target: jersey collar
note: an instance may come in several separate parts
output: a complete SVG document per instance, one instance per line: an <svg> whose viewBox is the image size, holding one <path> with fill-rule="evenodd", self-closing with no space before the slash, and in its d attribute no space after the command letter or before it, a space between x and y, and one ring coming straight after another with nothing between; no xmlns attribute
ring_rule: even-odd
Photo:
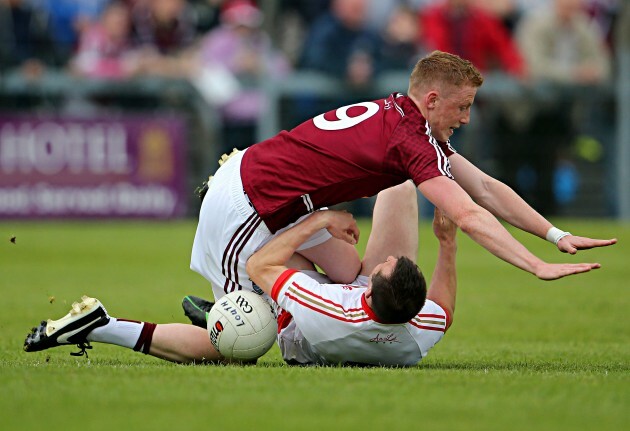
<svg viewBox="0 0 630 431"><path fill-rule="evenodd" d="M361 304L363 309L368 316L369 318L378 323L382 323L371 308L368 304L366 298L365 299L365 294L364 292L361 296Z"/></svg>

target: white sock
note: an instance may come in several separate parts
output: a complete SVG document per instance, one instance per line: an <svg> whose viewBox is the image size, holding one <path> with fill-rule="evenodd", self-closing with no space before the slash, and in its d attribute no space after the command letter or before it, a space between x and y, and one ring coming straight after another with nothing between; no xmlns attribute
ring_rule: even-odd
<svg viewBox="0 0 630 431"><path fill-rule="evenodd" d="M132 321L128 320L118 319L111 317L107 325L95 329L88 334L86 338L89 341L112 344L133 349L137 344L143 329L145 322Z"/></svg>

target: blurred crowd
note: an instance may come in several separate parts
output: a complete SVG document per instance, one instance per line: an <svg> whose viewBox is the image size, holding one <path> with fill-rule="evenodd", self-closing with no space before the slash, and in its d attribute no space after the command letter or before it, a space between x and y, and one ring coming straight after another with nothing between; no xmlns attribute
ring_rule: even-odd
<svg viewBox="0 0 630 431"><path fill-rule="evenodd" d="M270 73L287 73L291 69L310 69L346 79L350 85L363 85L387 70L408 70L419 56L436 49L452 52L471 60L484 72L498 70L523 79L546 79L558 81L595 82L609 77L613 25L622 0L278 0L272 1L226 0L0 0L0 65L2 69L21 68L26 75L35 76L47 67L66 67L74 73L93 78L124 78L146 74L189 77L194 68L221 66L238 75L253 75L268 67ZM264 26L264 10L273 5L273 26Z"/></svg>
<svg viewBox="0 0 630 431"><path fill-rule="evenodd" d="M116 80L152 76L188 79L221 115L223 140L233 146L246 146L254 141L256 122L266 103L260 86L263 79L281 79L294 71L311 70L344 80L350 89L366 87L385 72L409 71L418 58L436 49L451 52L470 60L484 73L499 72L523 83L548 82L565 85L592 85L611 80L614 47L613 28L621 6L621 0L274 0L5 0L0 0L0 73L21 73L25 79L37 79L51 68L87 78ZM554 124L560 131L564 113L560 110L553 110L536 119L536 124ZM499 123L498 135L510 136L515 130L514 117ZM530 137L524 136L523 148L528 148ZM539 159L549 158L541 153Z"/></svg>

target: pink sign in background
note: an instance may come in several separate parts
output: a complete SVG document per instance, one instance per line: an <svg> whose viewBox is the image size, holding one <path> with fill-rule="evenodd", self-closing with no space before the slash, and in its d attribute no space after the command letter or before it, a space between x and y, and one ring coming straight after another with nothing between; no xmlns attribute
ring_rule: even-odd
<svg viewBox="0 0 630 431"><path fill-rule="evenodd" d="M11 117L0 117L0 218L74 218L107 217L170 218L185 215L187 202L185 150L186 146L185 122L179 117L131 116L123 119L104 117L93 119Z"/></svg>

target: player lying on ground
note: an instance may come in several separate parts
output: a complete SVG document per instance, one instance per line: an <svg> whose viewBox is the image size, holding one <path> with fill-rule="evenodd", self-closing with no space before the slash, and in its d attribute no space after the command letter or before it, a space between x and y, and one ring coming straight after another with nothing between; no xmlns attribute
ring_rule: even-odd
<svg viewBox="0 0 630 431"><path fill-rule="evenodd" d="M279 329L278 341L284 360L292 364L349 364L399 366L411 366L417 364L442 337L452 322L456 295L456 226L436 209L432 228L439 241L438 259L427 294L425 280L415 263L418 250L418 215L416 189L410 181L397 186L379 193L375 204L372 229L362 263L361 273L353 284L329 284L330 280L317 273L309 262L295 263L295 251L303 241L319 229L326 228L339 238L353 244L353 232L340 232L334 225L343 225L343 218L350 214L331 211L320 211L272 240L250 258L247 267L252 280L274 299L280 307L278 319ZM311 269L298 272L288 265Z"/></svg>
<svg viewBox="0 0 630 431"><path fill-rule="evenodd" d="M542 279L549 280L598 268L599 264L552 264L544 262L532 254L503 227L496 217L500 217L515 227L553 242L561 251L573 254L578 250L614 244L615 240L598 240L571 235L558 229L533 209L510 188L480 171L452 148L450 138L454 130L469 123L471 106L483 79L473 64L454 55L436 51L418 62L411 75L407 95L396 93L382 99L354 104L320 115L237 154L221 166L209 184L201 208L191 256L191 267L211 282L215 299L238 289L256 290L246 271L247 259L275 235L320 208L368 196L411 179L422 194L475 241L498 257ZM362 266L358 254L352 245L334 238L324 228L300 245L297 252L320 267L336 282L352 282Z"/></svg>
<svg viewBox="0 0 630 431"><path fill-rule="evenodd" d="M434 230L440 242L440 255L425 305L426 283L413 261L417 257L418 235L416 190L409 181L379 194L374 212L374 223L363 261L364 272L355 285L320 284L314 279L327 280L323 275L315 272L312 264L294 252L305 236L312 234L314 229L327 229L336 237L353 243L357 235L356 225L350 213L331 211L319 211L305 221L274 239L250 259L249 266L256 281L269 293L275 283L275 297L285 309L280 314L279 323L282 327L278 340L285 359L291 363L351 363L393 365L409 365L417 363L441 337L452 319L455 297L455 226L437 213L434 223ZM23 349L32 352L67 344L77 344L82 355L92 342L110 343L176 362L218 362L222 359L211 344L206 330L193 325L148 323L110 317L97 299L84 297L82 302L74 304L69 314L55 321L44 321L27 336ZM315 295L307 299L312 305L319 301L319 310L333 310L333 318L300 306L300 301L291 301L291 286L306 287L311 294L319 291L320 300ZM309 275L302 275L284 266L289 262L293 266L307 270ZM335 343L321 343L322 335L329 341L331 333L338 335ZM330 308L329 299L340 304L341 308ZM393 299L403 300L399 306L391 306Z"/></svg>

